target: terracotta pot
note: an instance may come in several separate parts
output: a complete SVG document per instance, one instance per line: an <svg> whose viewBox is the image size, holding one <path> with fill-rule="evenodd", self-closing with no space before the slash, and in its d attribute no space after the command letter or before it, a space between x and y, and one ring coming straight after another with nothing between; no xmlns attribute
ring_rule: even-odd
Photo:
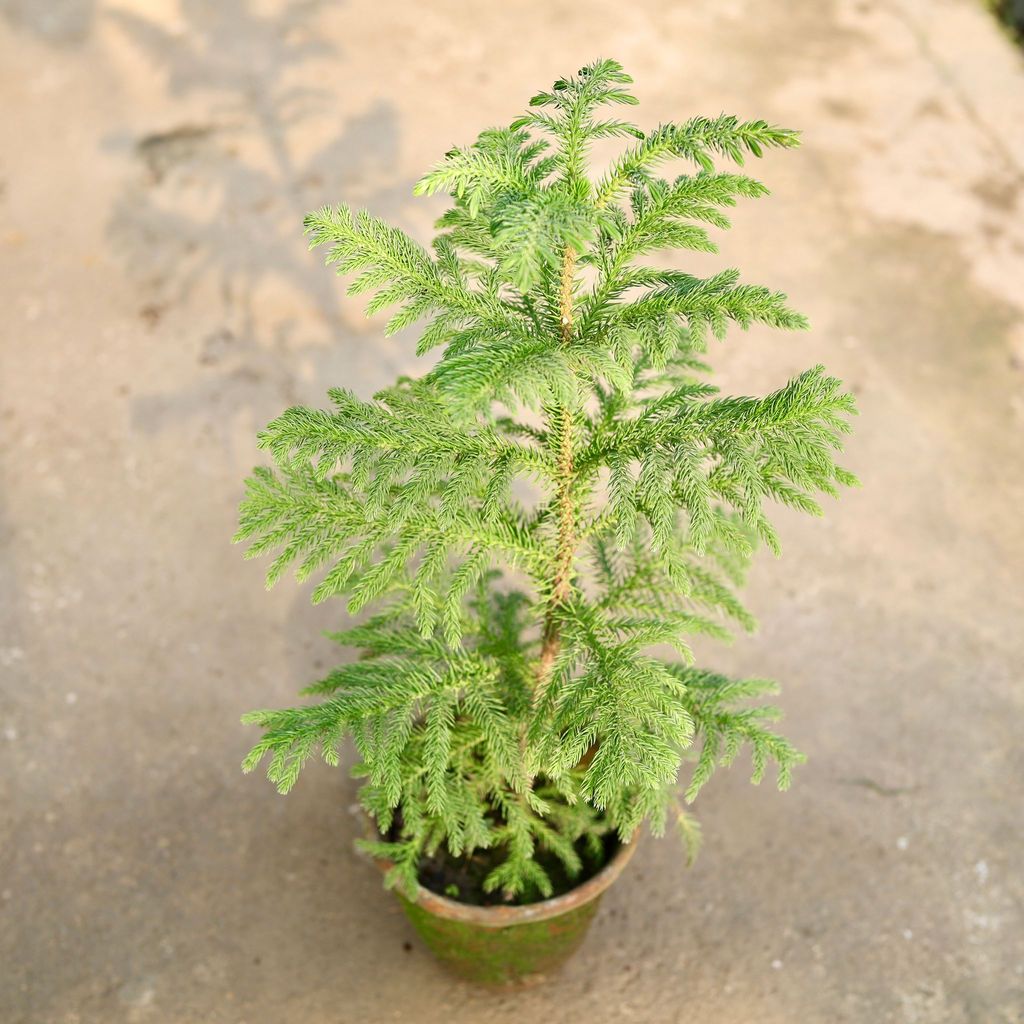
<svg viewBox="0 0 1024 1024"><path fill-rule="evenodd" d="M467 980L490 985L505 985L542 980L543 976L563 964L582 942L606 889L617 879L633 855L638 841L620 845L610 861L596 874L576 888L560 896L526 905L476 906L454 901L420 886L415 902L397 894L406 914L425 944L445 965ZM390 863L377 861L382 870L388 870Z"/></svg>

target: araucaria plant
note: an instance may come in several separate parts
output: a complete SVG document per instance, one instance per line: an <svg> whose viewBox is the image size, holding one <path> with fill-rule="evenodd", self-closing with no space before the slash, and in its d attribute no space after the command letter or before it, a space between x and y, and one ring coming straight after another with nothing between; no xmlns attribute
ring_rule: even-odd
<svg viewBox="0 0 1024 1024"><path fill-rule="evenodd" d="M731 325L805 329L781 293L743 282L732 268L705 278L653 265L645 258L660 250L717 251L707 229L729 227L724 210L768 191L753 178L714 165L797 145L795 132L730 116L697 117L645 133L605 108L635 102L620 64L602 59L539 94L508 128L487 130L468 148L455 148L416 185L416 194L448 193L453 201L429 250L368 212L328 206L307 217L306 230L357 296L370 294L369 315L394 306L386 334L418 326L418 354L442 349L432 370L365 399L344 388L329 391L334 410L289 408L259 436L276 463L249 479L237 539L251 541L250 557L277 551L267 579L271 585L295 562L299 581L321 573L312 600L345 595L349 613L375 610L332 638L360 652L304 691L319 702L245 716L265 731L243 765L250 771L269 755L269 778L287 792L313 752L336 765L343 737L354 739L362 804L380 832L370 851L394 864L388 880L410 894L438 860L486 865L479 889L493 900L525 902L571 886L617 838L627 842L645 820L659 834L672 819L692 847L697 827L675 794L692 801L715 770L749 748L756 783L772 761L783 789L801 755L770 727L778 712L758 701L774 687L763 679L731 679L693 665L685 637L754 625L735 593L754 543L779 550L766 507L773 502L820 515L816 498L855 481L835 460L854 400L818 365L764 397L722 397L705 380L708 337L723 338ZM587 159L594 141L620 137L629 141L603 174L591 173ZM685 161L684 174L661 178L666 163Z"/></svg>

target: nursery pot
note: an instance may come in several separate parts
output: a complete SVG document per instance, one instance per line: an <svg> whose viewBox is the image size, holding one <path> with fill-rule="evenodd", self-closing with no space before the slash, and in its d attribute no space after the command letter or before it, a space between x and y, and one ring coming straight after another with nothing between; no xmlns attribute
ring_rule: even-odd
<svg viewBox="0 0 1024 1024"><path fill-rule="evenodd" d="M565 962L580 945L598 909L603 894L619 876L634 853L637 838L620 845L605 866L585 882L561 896L523 905L478 906L457 902L420 886L415 901L396 893L409 920L425 944L440 961L463 978L482 984L503 985L536 981ZM391 864L378 860L378 866L387 871Z"/></svg>

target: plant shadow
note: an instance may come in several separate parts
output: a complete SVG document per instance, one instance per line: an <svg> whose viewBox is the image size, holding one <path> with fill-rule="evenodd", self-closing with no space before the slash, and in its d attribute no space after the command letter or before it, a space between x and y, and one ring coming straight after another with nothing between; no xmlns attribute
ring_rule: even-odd
<svg viewBox="0 0 1024 1024"><path fill-rule="evenodd" d="M52 46L64 47L80 45L88 37L95 22L96 12L96 0L0 0L0 17L16 31L25 32Z"/></svg>
<svg viewBox="0 0 1024 1024"><path fill-rule="evenodd" d="M363 112L341 118L337 106L345 84L337 51L317 33L316 17L327 5L321 0L294 1L271 13L261 13L253 0L224 0L218 4L181 0L180 22L171 27L131 10L112 10L106 17L163 76L169 96L185 99L192 115L142 134L106 137L105 148L122 154L132 167L108 217L107 234L115 255L138 290L140 326L149 334L195 299L207 323L192 339L197 367L186 382L137 395L132 406L133 425L145 433L160 433L196 419L227 448L239 433L238 414L243 412L249 435L285 404L320 399L327 386L356 379L375 384L393 351L387 342L374 349L354 343L364 331L345 319L336 280L304 246L301 223L308 210L339 200L396 219L412 188L398 173L399 133L396 111L384 101L371 102ZM204 115L195 117L196 100L207 100Z"/></svg>

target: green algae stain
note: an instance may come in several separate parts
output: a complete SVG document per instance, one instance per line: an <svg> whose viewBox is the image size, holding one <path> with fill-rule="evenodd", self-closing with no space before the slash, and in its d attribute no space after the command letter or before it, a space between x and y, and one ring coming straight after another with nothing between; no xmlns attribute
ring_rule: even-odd
<svg viewBox="0 0 1024 1024"><path fill-rule="evenodd" d="M399 896L403 909L424 943L447 967L468 980L487 985L507 985L528 981L532 976L545 974L559 967L580 945L600 903L599 897L556 917L536 922L520 923L498 928L490 928L440 917Z"/></svg>

